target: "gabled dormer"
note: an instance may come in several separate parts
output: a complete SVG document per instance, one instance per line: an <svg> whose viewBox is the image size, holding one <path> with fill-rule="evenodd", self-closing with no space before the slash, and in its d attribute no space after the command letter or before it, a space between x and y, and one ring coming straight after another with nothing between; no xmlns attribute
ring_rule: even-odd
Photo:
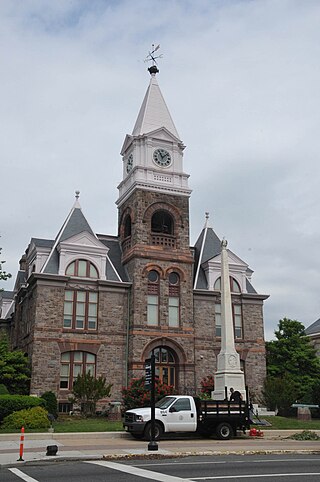
<svg viewBox="0 0 320 482"><path fill-rule="evenodd" d="M126 136L121 152L123 167L123 179L119 185L119 198L117 202L119 206L128 198L135 189L141 189L181 195L190 197L191 191L188 186L189 175L183 172L183 151L185 147L178 133L157 82L156 75L158 69L154 66L149 69L151 80L138 115L132 134Z"/></svg>

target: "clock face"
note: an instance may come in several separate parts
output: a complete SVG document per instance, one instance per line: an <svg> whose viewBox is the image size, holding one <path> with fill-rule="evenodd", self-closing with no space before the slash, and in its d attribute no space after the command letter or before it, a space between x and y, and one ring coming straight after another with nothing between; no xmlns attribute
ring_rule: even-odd
<svg viewBox="0 0 320 482"><path fill-rule="evenodd" d="M171 157L169 153L169 152L164 149L158 149L154 151L153 155L153 159L155 163L161 167L168 167L171 163Z"/></svg>
<svg viewBox="0 0 320 482"><path fill-rule="evenodd" d="M134 155L130 154L127 160L126 165L126 171L128 174L131 170L133 166L133 156Z"/></svg>

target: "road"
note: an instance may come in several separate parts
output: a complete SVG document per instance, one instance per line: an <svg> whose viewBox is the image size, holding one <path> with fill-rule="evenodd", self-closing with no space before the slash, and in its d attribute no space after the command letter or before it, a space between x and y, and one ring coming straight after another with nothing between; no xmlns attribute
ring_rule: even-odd
<svg viewBox="0 0 320 482"><path fill-rule="evenodd" d="M115 482L141 482L150 481L173 482L203 481L262 482L268 481L295 482L320 482L320 455L285 455L251 455L195 456L188 457L156 460L148 460L112 461L108 460L61 462L39 462L18 467L1 467L0 472L0 482L100 482L110 481Z"/></svg>

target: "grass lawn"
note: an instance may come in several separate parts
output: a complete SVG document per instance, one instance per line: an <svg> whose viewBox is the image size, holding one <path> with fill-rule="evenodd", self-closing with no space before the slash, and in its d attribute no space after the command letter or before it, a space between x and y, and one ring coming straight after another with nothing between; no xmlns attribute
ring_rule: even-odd
<svg viewBox="0 0 320 482"><path fill-rule="evenodd" d="M83 419L85 418L74 417L61 415L54 423L53 421L54 432L58 433L77 432L96 432L119 431L123 431L122 421L108 421L108 419L103 417L91 418ZM20 432L20 430L9 430L1 429L0 425L0 433L9 433ZM47 432L47 429L39 429L35 430L31 429L26 429L26 432L38 432Z"/></svg>
<svg viewBox="0 0 320 482"><path fill-rule="evenodd" d="M270 427L263 427L263 430L291 429L314 430L320 430L320 419L313 419L310 421L302 421L295 418L289 418L278 416L271 416L265 417L261 416L261 419L267 421L272 424Z"/></svg>

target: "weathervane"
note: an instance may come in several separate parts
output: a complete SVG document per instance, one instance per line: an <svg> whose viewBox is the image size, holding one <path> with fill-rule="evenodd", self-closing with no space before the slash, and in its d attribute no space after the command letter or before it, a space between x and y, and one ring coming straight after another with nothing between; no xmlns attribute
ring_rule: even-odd
<svg viewBox="0 0 320 482"><path fill-rule="evenodd" d="M148 69L151 75L159 72L158 68L157 67L157 63L156 59L161 58L164 56L162 54L158 55L155 55L155 53L159 50L160 46L160 44L159 44L155 47L154 43L153 45L152 43L152 49L150 53L150 50L144 61L145 62L150 62L151 60L152 64Z"/></svg>

